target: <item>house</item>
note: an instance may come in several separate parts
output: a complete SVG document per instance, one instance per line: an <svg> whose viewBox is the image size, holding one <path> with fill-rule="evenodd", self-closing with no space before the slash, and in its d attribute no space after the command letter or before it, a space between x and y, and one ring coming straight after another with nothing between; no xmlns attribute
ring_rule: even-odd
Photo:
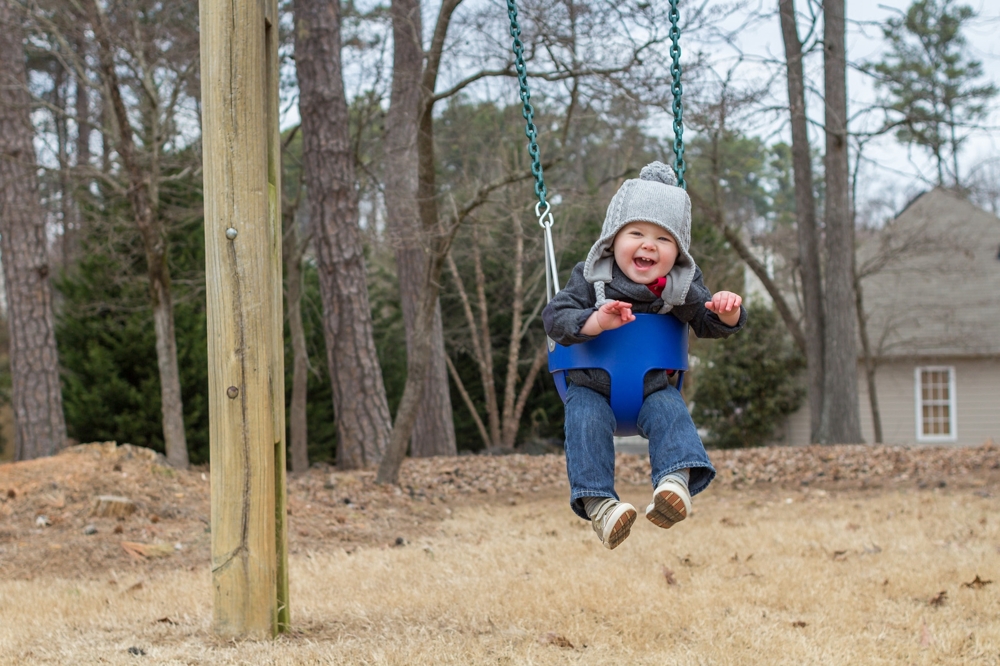
<svg viewBox="0 0 1000 666"><path fill-rule="evenodd" d="M871 361L875 369L875 391L885 444L979 445L988 440L1000 442L1000 218L979 209L953 192L938 188L920 195L894 220L859 244L857 260ZM874 442L873 411L867 387L864 356L859 343L859 392L862 435L866 442ZM807 405L790 416L784 429L783 444L809 443L809 414Z"/></svg>

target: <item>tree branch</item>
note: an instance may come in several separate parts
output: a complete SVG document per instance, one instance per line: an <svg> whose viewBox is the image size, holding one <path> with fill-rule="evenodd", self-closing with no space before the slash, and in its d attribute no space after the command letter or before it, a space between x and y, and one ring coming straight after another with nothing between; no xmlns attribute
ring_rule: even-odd
<svg viewBox="0 0 1000 666"><path fill-rule="evenodd" d="M490 447L491 443L485 426L452 361L450 357L446 353L445 358L448 370L454 382L459 393L471 414L486 448Z"/></svg>
<svg viewBox="0 0 1000 666"><path fill-rule="evenodd" d="M536 379L540 371L547 359L547 346L543 343L537 350L530 369L523 382L515 405L513 419L515 423L519 423L521 419L527 401Z"/></svg>

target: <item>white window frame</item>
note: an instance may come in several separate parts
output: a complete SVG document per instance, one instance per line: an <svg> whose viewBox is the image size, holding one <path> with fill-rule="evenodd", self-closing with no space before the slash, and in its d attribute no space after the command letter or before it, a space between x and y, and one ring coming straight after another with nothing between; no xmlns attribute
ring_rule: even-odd
<svg viewBox="0 0 1000 666"><path fill-rule="evenodd" d="M917 366L915 370L914 380L915 392L915 416L916 440L921 443L930 443L953 442L957 441L957 399L955 387L955 366ZM923 372L943 372L948 372L948 401L950 424L950 433L946 435L924 434L923 429L923 404L921 377Z"/></svg>

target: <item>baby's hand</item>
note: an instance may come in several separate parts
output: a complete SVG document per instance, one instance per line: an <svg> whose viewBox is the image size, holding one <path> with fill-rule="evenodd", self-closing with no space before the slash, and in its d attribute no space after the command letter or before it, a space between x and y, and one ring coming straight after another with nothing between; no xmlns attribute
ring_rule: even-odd
<svg viewBox="0 0 1000 666"><path fill-rule="evenodd" d="M738 294L726 291L721 291L714 294L711 301L705 303L706 309L717 314L720 320L728 326L734 326L739 322L742 299Z"/></svg>
<svg viewBox="0 0 1000 666"><path fill-rule="evenodd" d="M594 336L604 331L616 329L635 320L631 304L623 301L608 301L600 306L597 311L591 314L581 331L583 334Z"/></svg>
<svg viewBox="0 0 1000 666"><path fill-rule="evenodd" d="M631 304L623 301L610 301L603 304L596 312L598 323L602 330L610 330L618 328L630 322L635 320Z"/></svg>

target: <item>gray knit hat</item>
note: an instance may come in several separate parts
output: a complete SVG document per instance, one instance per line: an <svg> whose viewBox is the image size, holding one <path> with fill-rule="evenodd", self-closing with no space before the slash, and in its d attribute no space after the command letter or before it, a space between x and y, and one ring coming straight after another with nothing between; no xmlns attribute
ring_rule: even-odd
<svg viewBox="0 0 1000 666"><path fill-rule="evenodd" d="M614 262L613 241L617 233L627 224L637 221L647 221L658 225L670 233L676 240L679 252L674 266L670 272L662 297L665 304L660 313L669 312L674 306L683 304L694 276L696 265L689 252L691 225L691 202L686 192L677 185L677 178L672 168L658 161L645 166L641 171L639 178L626 180L610 202L599 240L592 246L584 264L584 277L595 286L598 306L607 301L604 294L604 285L611 281Z"/></svg>

